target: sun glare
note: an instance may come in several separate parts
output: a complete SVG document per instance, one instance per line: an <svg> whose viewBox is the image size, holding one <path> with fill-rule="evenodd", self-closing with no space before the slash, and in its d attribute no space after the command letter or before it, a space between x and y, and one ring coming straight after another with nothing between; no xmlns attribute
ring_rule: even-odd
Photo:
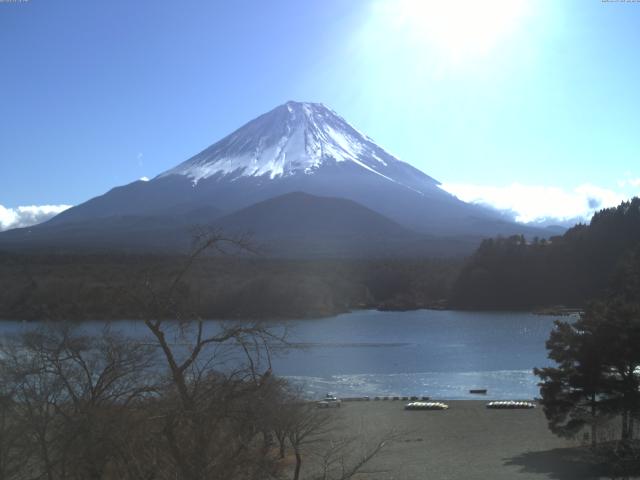
<svg viewBox="0 0 640 480"><path fill-rule="evenodd" d="M456 62L469 58L487 55L501 42L507 42L510 34L519 27L521 17L525 16L530 5L524 0L384 0L377 5L377 14L390 23L396 33L411 43L414 48L427 48Z"/></svg>

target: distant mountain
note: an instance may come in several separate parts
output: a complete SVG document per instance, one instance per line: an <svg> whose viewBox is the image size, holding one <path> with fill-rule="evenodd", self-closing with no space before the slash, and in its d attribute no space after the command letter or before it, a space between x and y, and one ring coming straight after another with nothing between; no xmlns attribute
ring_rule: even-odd
<svg viewBox="0 0 640 480"><path fill-rule="evenodd" d="M294 192L257 203L216 220L214 224L228 231L250 231L262 238L275 238L292 235L299 237L326 237L336 235L341 236L369 238L396 237L409 237L418 238L422 237L383 216L352 201L338 198L319 197L300 192Z"/></svg>
<svg viewBox="0 0 640 480"><path fill-rule="evenodd" d="M29 252L36 251L51 253L85 253L119 251L133 253L153 253L188 252L192 245L192 232L195 224L199 224L202 217L196 211L192 216L190 212L182 216L124 215L57 223L46 223L36 226L11 230L0 233L0 250ZM216 217L207 216L213 222Z"/></svg>
<svg viewBox="0 0 640 480"><path fill-rule="evenodd" d="M197 210L178 215L152 216L114 216L83 221L42 225L34 237L32 228L17 229L7 232L2 238L2 245L13 250L40 250L69 253L122 250L132 253L151 252L158 253L187 252L191 246L195 229L205 227L213 231L222 231L229 236L250 236L252 245L262 253L276 257L301 258L328 257L341 258L431 256L459 256L469 253L477 244L477 239L464 237L448 238L430 236L411 231L378 213L349 200L314 196L299 191L266 200L221 217L217 211ZM204 224L197 222L205 213L207 220Z"/></svg>
<svg viewBox="0 0 640 480"><path fill-rule="evenodd" d="M215 226L227 232L236 233L250 232L253 239L263 245L267 253L279 256L308 257L327 256L340 257L389 256L461 255L467 253L476 243L475 239L463 238L449 239L425 235L414 232L379 214L350 200L314 196L299 192L294 192L254 204L215 221Z"/></svg>
<svg viewBox="0 0 640 480"><path fill-rule="evenodd" d="M352 201L387 218L387 225L401 226L416 233L439 237L461 236L478 242L484 236L522 234L545 236L545 231L506 221L498 212L463 202L439 187L439 182L407 163L399 160L352 127L342 118L322 104L289 102L257 118L188 160L147 182L139 181L119 187L64 212L42 225L29 228L27 233L0 234L0 249L17 239L23 245L44 245L55 237L57 245L75 245L83 238L91 237L91 229L99 239L113 238L119 248L139 247L142 237L154 237L162 231L190 223L208 223L220 213L229 214L270 199L294 192L303 192L315 196L339 198ZM280 230L281 238L298 235L300 223L293 223ZM140 220L140 233L132 237L126 233L134 217ZM157 225L145 232L145 224ZM304 223L309 228L314 228L314 221ZM82 235L76 235L84 229L88 230ZM340 215L338 209L330 215Z"/></svg>

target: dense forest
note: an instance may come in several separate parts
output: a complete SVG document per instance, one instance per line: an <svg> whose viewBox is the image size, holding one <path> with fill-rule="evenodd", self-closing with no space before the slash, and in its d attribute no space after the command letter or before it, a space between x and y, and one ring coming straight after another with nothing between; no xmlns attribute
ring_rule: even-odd
<svg viewBox="0 0 640 480"><path fill-rule="evenodd" d="M581 308L590 299L604 295L609 288L629 288L622 285L614 285L624 271L636 267L640 257L640 198L635 198L614 208L603 209L595 214L590 225L579 224L560 236L530 241L521 236L485 240L463 267L452 288L450 304L456 308L481 309L528 309L562 305Z"/></svg>
<svg viewBox="0 0 640 480"><path fill-rule="evenodd" d="M432 259L326 260L289 260L242 256L205 256L198 259L181 282L178 296L182 310L196 312L205 318L294 318L326 316L361 308L408 309L441 306L460 268L460 260ZM189 259L183 256L95 255L34 255L0 254L0 318L35 320L129 319L142 318L150 296L161 293L169 287L169 282Z"/></svg>
<svg viewBox="0 0 640 480"><path fill-rule="evenodd" d="M484 240L476 252L468 259L327 259L291 260L246 255L202 256L190 269L179 285L179 307L184 311L199 312L204 318L296 318L326 316L361 308L400 310L422 308L505 309L531 309L561 306L584 307L588 300L604 295L608 288L639 290L640 284L629 285L629 270L640 271L640 198L635 198L616 207L602 210L594 215L590 225L577 225L561 236L529 240L522 236ZM141 318L150 296L161 294L188 260L186 256L116 254L71 255L0 253L0 318L34 320L130 319Z"/></svg>

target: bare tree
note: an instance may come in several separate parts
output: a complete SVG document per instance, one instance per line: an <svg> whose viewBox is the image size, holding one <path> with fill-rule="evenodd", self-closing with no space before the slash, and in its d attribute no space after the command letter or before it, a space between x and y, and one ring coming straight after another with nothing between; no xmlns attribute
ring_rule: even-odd
<svg viewBox="0 0 640 480"><path fill-rule="evenodd" d="M99 335L83 336L67 325L57 325L24 334L12 342L3 344L0 368L4 385L10 385L16 406L12 411L14 420L20 427L24 444L29 446L31 461L22 464L23 475L27 471L35 478L76 478L97 479L104 478L108 467L120 453L122 434L128 428L127 418L130 403L142 398L154 388L147 382L152 357L149 348L106 330Z"/></svg>
<svg viewBox="0 0 640 480"><path fill-rule="evenodd" d="M23 440L19 423L15 419L16 407L12 392L5 392L0 393L0 480L8 480L17 478L22 469L25 461L29 461L30 451Z"/></svg>
<svg viewBox="0 0 640 480"><path fill-rule="evenodd" d="M347 480L363 472L364 467L388 445L400 436L398 432L391 430L383 435L368 441L366 436L362 434L343 437L331 438L324 449L315 453L320 461L319 473L313 476L311 480Z"/></svg>
<svg viewBox="0 0 640 480"><path fill-rule="evenodd" d="M322 441L329 425L333 418L332 412L326 409L318 409L314 403L305 402L292 405L287 412L289 418L287 427L287 436L294 452L296 462L293 477L294 480L299 480L302 464L304 448L310 445Z"/></svg>
<svg viewBox="0 0 640 480"><path fill-rule="evenodd" d="M162 423L161 431L175 466L176 476L186 480L200 480L204 478L265 478L277 469L266 449L256 450L257 439L266 432L259 427L255 400L265 400L269 384L271 344L284 341L281 335L259 323L221 322L208 329L204 321L194 312L186 312L177 297L183 280L198 257L211 250L224 254L228 253L228 248L246 250L250 248L245 239L226 237L215 233L200 237L194 250L167 289L160 294L147 282L150 301L146 310L148 314L144 321L161 351L168 370L168 381L165 387L162 415L158 418ZM177 319L171 322L163 319L170 317ZM177 341L171 342L171 333Z"/></svg>
<svg viewBox="0 0 640 480"><path fill-rule="evenodd" d="M305 477L314 480L347 480L362 472L363 468L389 444L401 435L393 429L380 436L370 435L362 429L355 434L346 435L340 434L344 429L344 412L331 409L319 409L314 402L305 401L298 396L296 401L289 400L283 409L279 428L286 432L286 436L295 454L295 465L292 479L297 480L301 478L302 463L305 456L313 458L311 472Z"/></svg>
<svg viewBox="0 0 640 480"><path fill-rule="evenodd" d="M226 245L236 250L249 248L242 240L215 235L205 236L183 266L163 289L147 281L147 301L141 304L151 341L141 341L118 334L108 327L98 334L82 332L81 328L63 324L50 325L4 341L0 347L0 480L113 480L201 480L215 478L246 480L281 478L286 469L281 460L289 446L296 455L294 478L299 480L303 455L316 454L328 445L323 457L324 478L348 479L382 448L383 443L359 456L346 448L357 443L330 435L335 412L319 410L271 373L271 352L274 345L283 346L286 332L281 326L249 322L205 322L184 303L184 279L198 256L210 250L227 254ZM340 457L343 467L339 476L335 467Z"/></svg>

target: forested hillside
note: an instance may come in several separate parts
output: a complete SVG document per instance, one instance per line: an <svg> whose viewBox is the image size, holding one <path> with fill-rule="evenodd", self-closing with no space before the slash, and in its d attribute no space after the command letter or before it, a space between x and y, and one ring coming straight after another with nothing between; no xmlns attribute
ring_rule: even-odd
<svg viewBox="0 0 640 480"><path fill-rule="evenodd" d="M640 245L640 198L635 198L616 207L602 210L595 214L590 225L577 225L563 235L546 240L527 241L521 236L485 240L464 266L453 286L450 304L458 308L502 309L526 309L559 305L581 307L590 299L603 295L622 270L630 268L633 262L637 262Z"/></svg>
<svg viewBox="0 0 640 480"><path fill-rule="evenodd" d="M198 259L180 283L179 296L182 312L196 312L206 318L295 318L325 316L360 308L410 309L442 304L460 267L460 260L399 259L394 260L294 260L236 257L203 257ZM38 320L130 319L142 318L152 294L161 297L188 259L182 256L96 255L32 255L0 254L0 318Z"/></svg>

